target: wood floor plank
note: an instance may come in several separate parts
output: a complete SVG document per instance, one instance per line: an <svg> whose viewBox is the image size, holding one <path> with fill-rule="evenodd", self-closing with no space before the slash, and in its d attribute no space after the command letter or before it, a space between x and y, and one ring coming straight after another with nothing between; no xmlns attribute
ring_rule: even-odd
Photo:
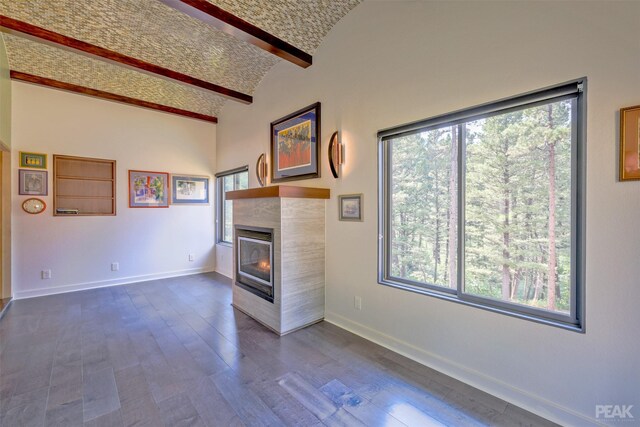
<svg viewBox="0 0 640 427"><path fill-rule="evenodd" d="M183 393L172 397L164 401L159 403L160 410L164 420L167 425L178 427L206 427L206 425L189 399L187 395Z"/></svg>
<svg viewBox="0 0 640 427"><path fill-rule="evenodd" d="M124 427L124 423L122 417L121 409L120 409L91 420L84 423L83 427Z"/></svg>
<svg viewBox="0 0 640 427"><path fill-rule="evenodd" d="M140 366L133 366L116 372L115 376L121 407L120 411L122 420L125 426L146 426L153 427L163 425L162 416L153 398L142 367Z"/></svg>
<svg viewBox="0 0 640 427"><path fill-rule="evenodd" d="M99 371L87 373L83 377L83 395L84 421L88 421L101 416L107 414L120 408L120 403L113 370L112 368L106 368Z"/></svg>
<svg viewBox="0 0 640 427"><path fill-rule="evenodd" d="M339 407L343 408L365 425L373 427L378 426L383 427L402 427L406 425L390 414L379 408L366 399L359 396L352 390L336 379L328 383L320 389L323 393Z"/></svg>
<svg viewBox="0 0 640 427"><path fill-rule="evenodd" d="M297 373L288 373L279 379L278 384L282 387L294 398L317 417L321 422L333 415L339 408L321 392L306 381Z"/></svg>
<svg viewBox="0 0 640 427"><path fill-rule="evenodd" d="M251 390L230 370L214 375L212 378L213 382L227 401L230 406L235 410L243 423L247 426L278 426L284 424L258 396Z"/></svg>
<svg viewBox="0 0 640 427"><path fill-rule="evenodd" d="M50 407L46 410L45 419L45 427L83 427L83 403L82 398L72 401Z"/></svg>
<svg viewBox="0 0 640 427"><path fill-rule="evenodd" d="M4 413L0 419L0 426L41 427L44 423L46 408L46 395L38 395L37 397L21 404L10 408Z"/></svg>
<svg viewBox="0 0 640 427"><path fill-rule="evenodd" d="M225 399L221 393L208 376L195 381L186 393L191 403L198 413L201 419L209 426L239 426L243 424L237 414Z"/></svg>
<svg viewBox="0 0 640 427"><path fill-rule="evenodd" d="M291 398L290 394L278 384L276 380L266 379L268 380L253 382L248 385L282 421L285 425L292 426L322 426L321 422L315 415L296 400Z"/></svg>

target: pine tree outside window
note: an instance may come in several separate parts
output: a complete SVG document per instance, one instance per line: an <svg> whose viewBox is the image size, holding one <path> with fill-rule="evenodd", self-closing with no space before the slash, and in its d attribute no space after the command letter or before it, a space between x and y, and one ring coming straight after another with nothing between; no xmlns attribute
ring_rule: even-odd
<svg viewBox="0 0 640 427"><path fill-rule="evenodd" d="M580 331L584 330L584 183L585 78L564 84L379 132L380 186L379 227L379 283L520 317Z"/></svg>

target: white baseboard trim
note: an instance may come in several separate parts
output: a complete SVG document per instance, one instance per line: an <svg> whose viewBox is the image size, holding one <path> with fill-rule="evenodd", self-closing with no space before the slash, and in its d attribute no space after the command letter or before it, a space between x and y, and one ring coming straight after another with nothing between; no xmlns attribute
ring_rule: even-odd
<svg viewBox="0 0 640 427"><path fill-rule="evenodd" d="M198 274L211 272L215 271L213 267L198 267L200 268L185 269L166 272L124 277L108 280L81 283L24 291L16 291L13 296L14 300L30 298L51 295L107 287L168 278Z"/></svg>
<svg viewBox="0 0 640 427"><path fill-rule="evenodd" d="M230 279L232 279L232 274L230 272L226 271L222 271L215 269L217 270L213 270L217 273Z"/></svg>
<svg viewBox="0 0 640 427"><path fill-rule="evenodd" d="M602 425L593 419L541 397L520 389L467 367L445 359L438 355L380 332L335 313L326 311L325 316L326 321L431 368L522 408L561 425L597 426Z"/></svg>

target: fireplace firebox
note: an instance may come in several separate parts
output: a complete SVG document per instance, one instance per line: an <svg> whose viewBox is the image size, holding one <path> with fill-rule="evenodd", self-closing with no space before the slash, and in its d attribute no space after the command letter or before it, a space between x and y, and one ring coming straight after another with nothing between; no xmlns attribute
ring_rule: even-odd
<svg viewBox="0 0 640 427"><path fill-rule="evenodd" d="M272 303L274 299L273 272L273 230L264 228L235 225L236 269L236 279L235 284L240 287Z"/></svg>

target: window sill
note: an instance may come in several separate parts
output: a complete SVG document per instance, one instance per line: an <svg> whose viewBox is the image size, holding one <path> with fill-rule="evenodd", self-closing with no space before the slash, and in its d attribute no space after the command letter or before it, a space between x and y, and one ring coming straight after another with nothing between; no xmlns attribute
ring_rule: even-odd
<svg viewBox="0 0 640 427"><path fill-rule="evenodd" d="M552 326L566 330L581 333L585 333L584 322L578 325L541 317L488 305L478 303L460 298L454 295L439 292L427 289L382 279L377 281L382 285L404 290L461 304L467 306L473 307L504 315L538 323Z"/></svg>
<svg viewBox="0 0 640 427"><path fill-rule="evenodd" d="M228 242L220 241L215 244L217 245L231 248L233 247L232 243Z"/></svg>

